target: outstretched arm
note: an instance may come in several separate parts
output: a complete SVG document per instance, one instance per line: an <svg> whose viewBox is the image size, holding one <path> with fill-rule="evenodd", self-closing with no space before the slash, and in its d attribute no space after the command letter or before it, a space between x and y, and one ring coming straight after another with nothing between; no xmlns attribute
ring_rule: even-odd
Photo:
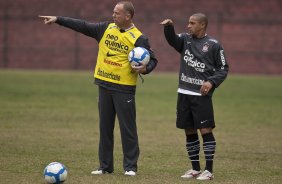
<svg viewBox="0 0 282 184"><path fill-rule="evenodd" d="M69 28L73 30L81 33L87 36L93 37L94 38L99 42L101 39L103 35L109 24L109 22L91 23L83 20L66 17L58 16L39 16L39 18L43 19L45 24L49 24L56 23L62 26Z"/></svg>
<svg viewBox="0 0 282 184"><path fill-rule="evenodd" d="M175 34L174 26L173 25L173 21L170 19L166 19L159 24L164 25L164 31L165 37L168 43L173 47L180 53L182 52L183 42L183 38L182 38L179 36Z"/></svg>

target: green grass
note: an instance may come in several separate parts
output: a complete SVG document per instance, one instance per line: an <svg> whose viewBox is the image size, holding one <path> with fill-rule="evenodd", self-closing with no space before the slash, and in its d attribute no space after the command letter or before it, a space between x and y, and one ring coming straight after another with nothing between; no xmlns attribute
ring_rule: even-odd
<svg viewBox="0 0 282 184"><path fill-rule="evenodd" d="M139 168L137 177L124 177L122 166L122 155L118 122L115 129L115 173L110 175L96 176L91 176L90 172L98 166L97 148L99 139L97 103L97 88L93 83L92 72L26 71L0 70L0 183L27 184L33 184L44 183L43 176L43 169L49 162L56 161L64 163L69 171L67 184L110 183L119 183L123 184L132 183L172 184L179 183L202 183L195 180L184 180L179 177L190 167L185 148L185 137L183 131L175 128L175 115L177 79L177 73L154 73L145 77L145 84L139 83L136 96L137 106L137 122L141 152L139 162ZM282 76L262 76L230 75L215 93L213 98L215 111L216 127L214 132L217 142L216 156L214 165L215 179L209 183L262 183L281 183L282 177L282 109ZM204 156L201 152L201 161Z"/></svg>

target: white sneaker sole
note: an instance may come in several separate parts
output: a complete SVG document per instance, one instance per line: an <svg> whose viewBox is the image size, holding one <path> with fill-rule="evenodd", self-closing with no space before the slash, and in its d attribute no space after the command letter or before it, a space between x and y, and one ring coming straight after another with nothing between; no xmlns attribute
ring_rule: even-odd
<svg viewBox="0 0 282 184"><path fill-rule="evenodd" d="M136 176L136 172L132 171L126 171L124 175L129 176Z"/></svg>

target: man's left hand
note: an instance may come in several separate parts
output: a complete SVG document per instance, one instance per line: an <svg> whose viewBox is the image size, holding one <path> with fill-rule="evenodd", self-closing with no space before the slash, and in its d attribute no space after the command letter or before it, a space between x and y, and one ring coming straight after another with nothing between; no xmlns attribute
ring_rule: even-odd
<svg viewBox="0 0 282 184"><path fill-rule="evenodd" d="M213 84L209 81L205 81L207 82L204 82L200 89L200 93L204 96L207 95L210 90L213 86Z"/></svg>
<svg viewBox="0 0 282 184"><path fill-rule="evenodd" d="M138 73L142 73L141 74L146 72L146 65L145 65L141 63L141 65L139 66L135 66L131 67Z"/></svg>

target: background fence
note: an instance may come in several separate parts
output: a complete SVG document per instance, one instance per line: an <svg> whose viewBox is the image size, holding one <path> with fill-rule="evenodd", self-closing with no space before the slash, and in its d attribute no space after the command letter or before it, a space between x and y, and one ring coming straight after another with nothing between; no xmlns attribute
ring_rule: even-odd
<svg viewBox="0 0 282 184"><path fill-rule="evenodd" d="M159 60L158 71L178 71L179 54L167 44L163 34L163 27L158 24L165 18L170 18L174 21L177 32L186 32L186 28L189 17L192 13L201 12L206 13L209 18L208 34L216 38L223 44L232 73L282 74L282 37L281 33L282 27L282 1L278 0L235 0L231 1L223 0L156 0L144 1L132 0L135 6L136 12L134 19L134 23L142 32L148 36L152 47L156 54ZM0 0L0 68L46 69L93 69L95 65L97 53L97 44L95 40L58 25L47 26L43 24L42 20L37 18L38 15L59 15L83 19L92 22L111 20L112 11L117 1L103 0L15 0L11 1L5 0Z"/></svg>

